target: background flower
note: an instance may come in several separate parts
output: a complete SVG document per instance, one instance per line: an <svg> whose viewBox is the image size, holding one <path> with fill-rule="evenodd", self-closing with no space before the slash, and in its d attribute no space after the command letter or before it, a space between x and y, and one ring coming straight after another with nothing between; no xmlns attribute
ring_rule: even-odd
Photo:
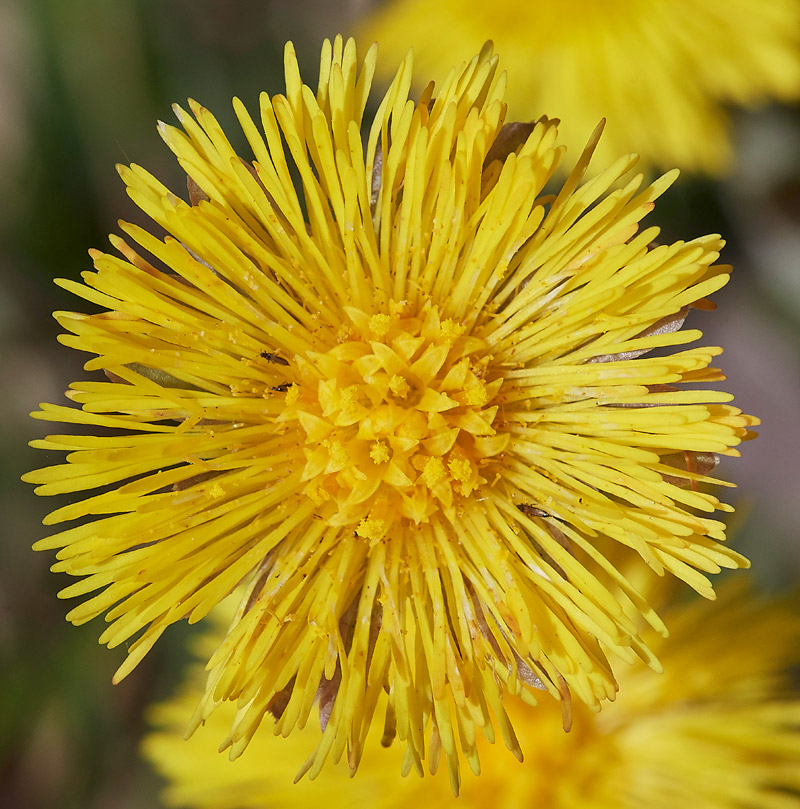
<svg viewBox="0 0 800 809"><path fill-rule="evenodd" d="M461 797L452 798L445 778L398 780L399 750L370 748L355 779L350 779L345 767L333 767L318 781L291 784L291 774L304 755L300 734L283 742L263 727L244 756L232 763L217 752L215 741L228 718L221 712L187 742L182 736L186 712L201 694L202 673L195 669L176 698L157 707L151 716L158 729L145 739L144 752L152 764L167 780L164 798L166 805L196 809L251 809L317 806L323 801L332 806L367 806L391 809L409 806L514 808L525 805L564 809L636 809L644 805L658 809L792 809L800 806L800 696L790 670L799 663L800 621L796 601L762 601L740 583L727 582L717 602L674 603L665 615L673 631L669 639L651 639L666 668L661 676L642 666L619 669L621 691L617 701L597 714L577 705L572 732L562 733L553 703L532 708L516 703L511 711L525 754L524 763L508 762L496 745L480 744L485 773L465 782ZM214 635L204 638L205 647L213 647Z"/></svg>
<svg viewBox="0 0 800 809"><path fill-rule="evenodd" d="M538 0L502 0L489 4L474 0L443 0L434 4L419 0L389 0L363 25L363 41L379 40L384 53L398 58L412 45L422 75L443 76L451 64L492 38L510 73L508 101L513 118L534 119L543 114L562 119L562 134L571 154L577 154L599 119L608 119L607 139L600 145L598 156L603 162L631 150L661 169L675 167L718 174L729 169L732 157L726 104L752 105L769 99L796 100L800 97L800 2L793 0L720 2L716 0L657 0L648 3L637 0Z"/></svg>

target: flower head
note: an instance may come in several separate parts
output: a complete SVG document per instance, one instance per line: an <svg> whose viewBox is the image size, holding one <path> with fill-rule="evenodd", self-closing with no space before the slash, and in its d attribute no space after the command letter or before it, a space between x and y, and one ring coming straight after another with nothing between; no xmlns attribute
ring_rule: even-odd
<svg viewBox="0 0 800 809"><path fill-rule="evenodd" d="M716 0L536 0L500 0L491 4L475 0L389 0L367 21L362 30L364 40L378 39L384 54L400 58L412 44L417 66L425 76L443 76L450 66L491 37L511 70L506 98L511 116L536 118L543 114L561 117L560 136L571 152L578 155L588 134L603 116L610 122L597 156L603 162L630 151L639 153L645 163L715 173L723 172L732 160L725 104L751 105L772 98L788 101L800 99L800 1L792 0L720 2Z"/></svg>
<svg viewBox="0 0 800 809"><path fill-rule="evenodd" d="M571 694L595 709L617 689L606 655L658 664L638 634L639 615L663 631L659 618L604 553L610 545L625 545L658 571L674 573L710 598L707 573L744 562L723 545L724 525L710 515L726 506L704 490L713 453L732 454L754 420L727 404L728 394L678 386L723 378L709 363L721 349L692 347L648 359L649 349L690 344L700 332L680 329L688 309L725 284L730 268L715 264L722 241L714 236L654 248L657 229L638 226L674 175L642 189L640 175L609 191L636 162L629 156L584 182L593 141L557 197L542 194L561 156L554 122L507 126L497 59L486 49L416 101L409 100L411 58L403 62L362 143L362 118L375 62L374 48L359 69L353 42L324 45L317 92L302 84L291 45L286 50L286 96L261 96L261 132L239 100L233 104L256 161L237 156L209 111L192 102L194 118L177 108L183 131L162 124L161 133L190 178L187 202L138 166L119 169L133 200L169 234L162 239L135 225L121 225L136 246L114 237L122 258L94 252L95 271L62 285L107 310L99 314L57 313L68 345L96 355L85 368L105 370L109 380L80 382L69 393L80 408L45 405L36 417L103 428L102 435L54 435L34 445L70 451L66 464L28 474L42 495L105 488L53 512L46 523L96 517L39 542L38 549L60 549L55 569L81 578L61 596L93 595L67 616L77 624L106 612L104 642L113 647L134 638L116 679L130 672L170 624L187 617L193 623L244 582L247 590L229 630L209 661L209 684L196 723L225 701L239 706L225 745L239 755L268 712L284 736L318 712L323 734L304 768L316 776L328 756L357 768L378 704L386 738L405 742L407 769L444 754L455 789L462 754L477 771L476 731L493 738L493 720L511 751L520 751L502 702L508 692L532 704L543 690L562 701L567 726Z"/></svg>
<svg viewBox="0 0 800 809"><path fill-rule="evenodd" d="M217 753L215 741L234 712L232 705L219 712L187 743L182 737L186 714L201 692L202 678L194 671L177 698L154 709L155 730L145 741L145 754L168 781L164 795L167 805L197 809L302 809L321 805L394 809L413 806L514 809L521 806L541 806L550 809L682 809L798 809L800 805L800 695L789 671L800 662L800 621L796 601L759 601L745 588L728 584L720 601L673 605L666 615L672 630L670 639L652 641L666 668L661 676L642 666L620 668L620 698L597 714L577 704L572 733L562 733L551 702L531 710L516 702L510 710L525 753L525 763L510 767L497 746L479 743L485 775L465 783L460 799L453 798L441 776L427 782L396 778L402 755L395 747L385 751L374 744L365 754L357 778L350 780L345 766L328 766L325 779L293 785L290 777L311 741L308 728L282 743L262 727L243 758L232 763Z"/></svg>

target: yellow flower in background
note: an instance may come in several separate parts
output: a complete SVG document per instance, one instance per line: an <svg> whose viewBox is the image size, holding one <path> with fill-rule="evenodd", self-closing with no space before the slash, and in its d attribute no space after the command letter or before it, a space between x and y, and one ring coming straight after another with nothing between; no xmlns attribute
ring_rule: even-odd
<svg viewBox="0 0 800 809"><path fill-rule="evenodd" d="M413 46L415 62L421 76L443 77L452 63L465 58L491 37L510 73L506 102L514 120L548 116L561 118L560 134L571 155L579 154L588 135L603 117L609 123L596 157L604 163L626 152L637 152L646 164L719 174L729 167L732 156L726 104L751 105L773 99L787 101L800 99L800 0L511 0L488 3L478 0L389 0L361 28L362 41L377 40L388 59L381 75L389 77L388 65Z"/></svg>
<svg viewBox="0 0 800 809"><path fill-rule="evenodd" d="M80 578L60 596L91 596L67 615L76 625L106 613L105 644L131 644L115 679L127 676L172 622L199 620L243 582L247 588L231 626L209 660L209 680L195 725L226 701L238 706L224 745L237 757L269 712L283 736L319 718L324 732L301 770L315 777L328 757L357 769L371 725L405 743L405 771L444 756L456 791L461 756L478 771L477 731L521 753L502 701L510 693L533 705L540 690L560 699L567 727L572 696L596 709L617 690L607 656L659 665L639 635L640 616L662 632L661 620L605 553L618 544L712 598L707 574L745 561L723 545L724 526L712 512L732 510L702 489L717 453L732 455L754 420L727 404L731 396L701 387L724 377L708 364L722 349L691 346L650 358L643 353L694 343L702 333L681 328L688 309L727 283L730 267L715 264L722 242L716 235L654 247L658 229L638 226L675 174L644 188L630 156L584 179L599 130L557 196L542 194L562 154L554 122L504 126L503 79L488 48L411 101L412 59L405 59L362 140L362 118L376 61L374 48L359 67L354 44L338 39L323 46L318 89L303 85L291 44L286 48L286 95L261 96L259 127L237 99L233 105L256 161L239 158L209 111L191 101L194 118L176 107L183 130L162 124L160 132L190 178L186 202L137 165L119 169L132 200L169 234L163 239L136 225L121 225L131 241L111 237L122 257L93 251L96 271L61 285L105 310L98 314L57 313L67 346L96 355L85 368L105 371L109 380L76 382L68 395L81 407L43 405L36 418L91 426L97 435L53 435L33 445L68 452L67 463L27 474L42 495L101 490L53 511L45 523L84 520L36 544L38 549L60 549L54 569Z"/></svg>
<svg viewBox="0 0 800 809"><path fill-rule="evenodd" d="M800 693L789 669L800 664L800 618L796 603L758 601L747 589L728 583L719 602L694 601L668 610L671 638L654 640L653 650L660 656L666 670L659 676L642 665L619 669L621 690L618 700L598 714L578 705L571 734L562 733L552 702L532 710L516 702L509 710L525 753L524 764L509 763L499 746L480 742L483 776L465 781L460 799L451 796L446 779L397 779L402 752L373 745L365 753L358 775L352 780L345 766L326 766L324 779L292 785L292 774L314 740L310 727L283 742L263 726L242 758L232 763L217 753L217 739L234 712L231 706L214 715L187 743L182 737L187 715L203 690L197 670L176 698L153 710L154 731L143 743L146 756L167 781L164 797L166 805L199 809L274 809L331 806L397 809L410 806L515 809L534 806L552 809L799 809L800 805Z"/></svg>

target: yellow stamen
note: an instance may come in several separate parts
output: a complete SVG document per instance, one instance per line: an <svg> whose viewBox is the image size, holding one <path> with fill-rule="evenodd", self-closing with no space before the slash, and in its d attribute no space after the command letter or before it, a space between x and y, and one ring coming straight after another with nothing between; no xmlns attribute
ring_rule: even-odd
<svg viewBox="0 0 800 809"><path fill-rule="evenodd" d="M381 464L389 460L390 454L387 445L381 441L377 441L372 444L370 451L370 456L376 464Z"/></svg>

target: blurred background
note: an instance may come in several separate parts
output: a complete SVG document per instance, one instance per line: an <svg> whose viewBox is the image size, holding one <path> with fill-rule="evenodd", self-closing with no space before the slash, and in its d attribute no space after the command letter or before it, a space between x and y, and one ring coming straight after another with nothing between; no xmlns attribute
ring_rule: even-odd
<svg viewBox="0 0 800 809"><path fill-rule="evenodd" d="M61 402L69 382L81 377L81 356L58 345L51 311L81 306L51 282L54 277L76 278L89 267L87 248L104 246L119 217L142 222L114 172L114 163L140 162L172 188L180 189L185 179L155 131L155 119L171 120L170 104L193 96L212 109L237 144L230 100L234 94L255 109L259 90L282 92L282 50L285 39L294 39L307 82L315 82L320 38L351 30L374 0L113 0L0 0L0 454L0 805L5 809L135 809L158 806L158 782L137 756L146 704L169 693L180 671L187 628L174 628L130 678L113 688L110 679L125 653L97 646L98 622L74 629L63 621L69 606L54 594L68 582L48 571L52 554L34 554L29 546L45 533L40 520L56 504L36 497L18 476L49 461L25 445L48 427L27 417L40 401ZM740 487L730 495L738 510L732 532L736 547L754 560L755 576L767 588L792 585L800 569L800 431L796 414L800 405L800 108L770 105L734 113L736 160L732 172L722 181L683 176L647 222L662 225L665 241L719 231L729 242L723 258L736 267L732 284L716 297L717 313L693 313L690 325L704 329L708 343L726 347L721 363L739 407L762 418L761 439L744 447L744 459L722 468Z"/></svg>

